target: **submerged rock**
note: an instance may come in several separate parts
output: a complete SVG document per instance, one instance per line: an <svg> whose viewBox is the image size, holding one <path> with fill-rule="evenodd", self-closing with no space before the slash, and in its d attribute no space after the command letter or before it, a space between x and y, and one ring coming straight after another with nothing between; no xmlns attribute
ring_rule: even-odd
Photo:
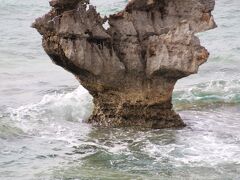
<svg viewBox="0 0 240 180"><path fill-rule="evenodd" d="M52 7L50 12L35 21L33 25L43 37L43 46L46 52L55 63L74 74L81 83L90 93L94 98L95 109L88 122L103 126L121 127L122 126L137 126L149 128L157 128L178 127L185 126L179 115L173 111L171 102L173 89L177 80L195 73L197 73L199 66L205 62L209 55L208 51L200 45L200 40L193 34L217 27L210 12L214 9L215 0L131 0L124 10L107 18L102 18L93 6L89 4L89 0L53 0L49 2ZM106 30L102 25L108 21L110 27Z"/></svg>

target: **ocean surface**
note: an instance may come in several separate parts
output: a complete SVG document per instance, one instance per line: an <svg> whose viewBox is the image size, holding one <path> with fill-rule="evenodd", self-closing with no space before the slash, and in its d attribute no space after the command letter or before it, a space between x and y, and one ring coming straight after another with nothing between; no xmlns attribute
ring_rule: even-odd
<svg viewBox="0 0 240 180"><path fill-rule="evenodd" d="M88 92L79 85L74 76L53 64L43 50L41 46L41 37L35 30L29 27L35 18L49 11L48 0L0 0L0 180L68 180L91 179L140 179L166 179L234 180L240 179L240 0L217 0L214 15L219 28L199 34L202 44L210 51L211 55L208 62L201 67L198 74L193 75L178 82L174 92L173 100L175 109L180 113L187 125L185 128L176 130L152 130L138 131L131 129L110 129L96 128L84 123L83 120L88 118L93 108L92 99ZM103 16L118 11L126 5L127 0L91 0Z"/></svg>

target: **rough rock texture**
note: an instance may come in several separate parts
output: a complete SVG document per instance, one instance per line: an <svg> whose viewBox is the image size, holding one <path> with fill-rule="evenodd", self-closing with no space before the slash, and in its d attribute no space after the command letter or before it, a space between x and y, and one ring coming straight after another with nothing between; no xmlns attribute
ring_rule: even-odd
<svg viewBox="0 0 240 180"><path fill-rule="evenodd" d="M184 124L180 117L173 111L171 101L173 88L177 80L192 74L197 73L199 66L206 61L209 55L208 51L200 45L199 39L193 34L204 31L217 27L211 14L215 4L214 0L132 0L123 11L105 18L100 17L93 6L89 5L88 0L52 0L49 4L53 7L49 13L38 19L33 23L33 27L36 28L43 37L43 46L46 52L55 63L74 74L81 83L91 94L94 98L95 107L92 117L87 121L98 125L118 127L123 126L137 126L151 128L182 127ZM111 28L106 30L102 26L107 20Z"/></svg>

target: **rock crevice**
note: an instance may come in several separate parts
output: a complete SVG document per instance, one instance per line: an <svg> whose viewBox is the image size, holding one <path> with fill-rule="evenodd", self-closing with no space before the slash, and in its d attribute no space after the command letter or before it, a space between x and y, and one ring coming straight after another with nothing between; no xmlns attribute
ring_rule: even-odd
<svg viewBox="0 0 240 180"><path fill-rule="evenodd" d="M208 51L200 45L200 41L195 33L205 31L216 27L213 17L211 13L215 4L214 0L133 0L129 2L125 9L118 13L102 18L96 10L94 6L90 5L88 0L53 0L49 2L52 7L50 12L36 20L33 25L43 37L43 46L45 51L56 64L64 68L74 74L81 83L90 93L94 98L95 108L92 117L87 121L98 125L115 127L126 126L137 126L151 128L179 127L184 125L183 121L172 109L171 99L174 86L178 79L197 73L199 66L207 60L209 55ZM110 26L106 31L103 25L107 20Z"/></svg>

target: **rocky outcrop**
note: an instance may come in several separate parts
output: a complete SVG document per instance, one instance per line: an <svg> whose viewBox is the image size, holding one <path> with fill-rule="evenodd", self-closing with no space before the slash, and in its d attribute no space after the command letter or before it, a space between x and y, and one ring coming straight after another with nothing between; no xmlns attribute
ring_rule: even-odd
<svg viewBox="0 0 240 180"><path fill-rule="evenodd" d="M89 4L88 0L53 0L49 3L52 7L50 12L35 21L33 25L43 37L43 46L46 52L55 63L74 74L81 83L90 93L94 98L95 109L91 117L88 122L103 126L111 126L115 127L126 126L137 126L151 128L179 127L184 126L183 120L172 109L171 99L174 86L177 80L192 74L197 73L199 66L205 62L209 55L208 51L200 45L200 40L193 34L208 30L216 27L211 12L214 8L215 3L214 0L134 0L130 1L124 10L107 18L103 18L97 13L95 8ZM103 26L107 22L110 26L107 30Z"/></svg>

